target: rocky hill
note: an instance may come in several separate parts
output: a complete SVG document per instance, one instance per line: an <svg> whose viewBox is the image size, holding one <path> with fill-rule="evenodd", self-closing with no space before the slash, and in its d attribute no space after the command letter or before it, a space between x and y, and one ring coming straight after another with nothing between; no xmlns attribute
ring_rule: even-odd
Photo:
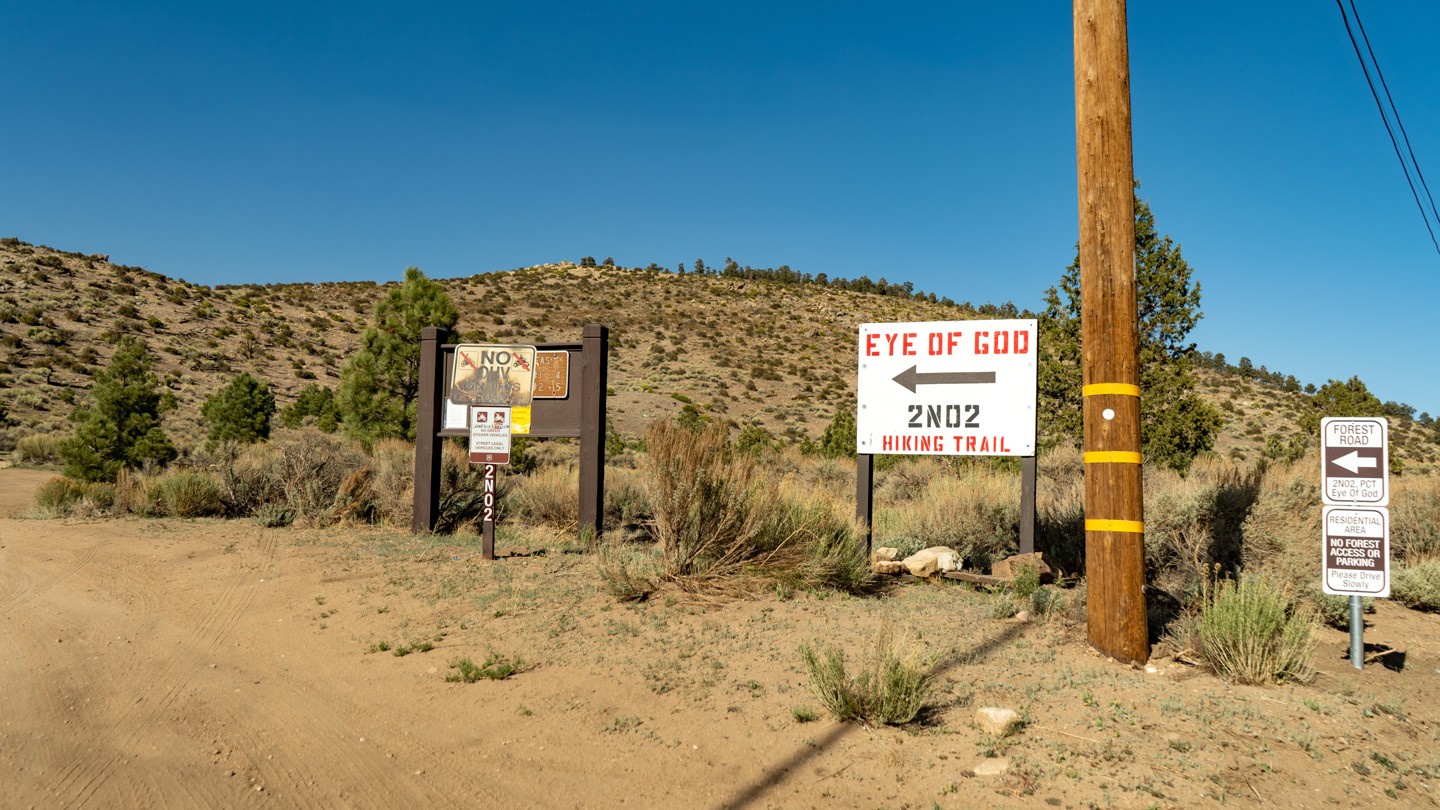
<svg viewBox="0 0 1440 810"><path fill-rule="evenodd" d="M715 418L757 424L790 442L820 435L836 409L853 403L857 325L863 322L945 320L985 317L972 308L909 295L857 292L819 285L561 263L441 280L460 313L459 329L468 341L536 342L578 339L583 323L606 323L612 336L610 416L622 436L637 437L652 419L673 415L689 403ZM106 256L64 252L7 238L0 241L0 398L9 414L0 431L0 450L9 450L22 435L69 430L68 416L107 362L117 337L130 333L144 338L158 359L156 371L179 402L165 426L181 447L197 444L205 434L198 411L205 399L243 370L270 381L282 408L311 382L334 387L376 304L390 286L368 282L208 287L109 262ZM1258 459L1271 436L1286 440L1299 434L1298 420L1307 396L1229 374L1201 369L1201 392L1219 406L1227 421L1215 452L1242 460ZM1436 430L1404 419L1392 421L1392 435L1407 472L1430 472L1440 461Z"/></svg>

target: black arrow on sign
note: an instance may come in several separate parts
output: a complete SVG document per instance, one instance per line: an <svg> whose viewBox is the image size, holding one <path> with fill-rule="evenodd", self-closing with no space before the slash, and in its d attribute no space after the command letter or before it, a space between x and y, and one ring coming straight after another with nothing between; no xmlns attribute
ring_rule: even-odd
<svg viewBox="0 0 1440 810"><path fill-rule="evenodd" d="M918 385L945 384L987 384L994 383L996 376L995 372L944 372L922 373L918 372L918 366L913 366L894 377L893 380L914 394Z"/></svg>

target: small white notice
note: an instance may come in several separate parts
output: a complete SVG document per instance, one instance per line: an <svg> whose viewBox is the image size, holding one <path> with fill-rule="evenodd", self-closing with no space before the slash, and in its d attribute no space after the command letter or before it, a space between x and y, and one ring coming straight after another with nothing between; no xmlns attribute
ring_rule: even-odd
<svg viewBox="0 0 1440 810"><path fill-rule="evenodd" d="M508 464L511 451L511 407L478 406L472 408L469 447L469 461L474 464Z"/></svg>

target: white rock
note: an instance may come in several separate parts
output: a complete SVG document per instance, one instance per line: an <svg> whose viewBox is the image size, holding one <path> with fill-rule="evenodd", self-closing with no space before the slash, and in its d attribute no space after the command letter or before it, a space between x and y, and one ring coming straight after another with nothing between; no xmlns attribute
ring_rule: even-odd
<svg viewBox="0 0 1440 810"><path fill-rule="evenodd" d="M1002 775L1008 771L1010 764L1007 758L990 758L982 761L975 766L972 770L975 776L979 777L984 776L997 776Z"/></svg>
<svg viewBox="0 0 1440 810"><path fill-rule="evenodd" d="M889 562L898 560L899 549L892 547L880 547L873 550L872 555L872 562Z"/></svg>
<svg viewBox="0 0 1440 810"><path fill-rule="evenodd" d="M1022 722L1019 713L1012 709L999 707L981 707L976 710L975 721L981 731L987 735L994 737L1006 737L1018 730Z"/></svg>
<svg viewBox="0 0 1440 810"><path fill-rule="evenodd" d="M919 577L925 577L937 572L958 570L960 566L960 556L953 549L946 547L931 547L915 553L903 561L905 568L913 575Z"/></svg>

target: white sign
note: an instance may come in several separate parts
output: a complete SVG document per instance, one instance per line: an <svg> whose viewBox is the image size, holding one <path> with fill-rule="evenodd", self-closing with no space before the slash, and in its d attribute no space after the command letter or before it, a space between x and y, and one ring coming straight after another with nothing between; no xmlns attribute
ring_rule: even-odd
<svg viewBox="0 0 1440 810"><path fill-rule="evenodd" d="M508 464L511 450L511 409L507 407L495 407L484 406L472 408L472 423L470 427L469 462L477 464Z"/></svg>
<svg viewBox="0 0 1440 810"><path fill-rule="evenodd" d="M1328 505L1359 504L1384 506L1388 503L1388 421L1382 417L1329 417L1322 419L1321 432L1322 500Z"/></svg>
<svg viewBox="0 0 1440 810"><path fill-rule="evenodd" d="M862 324L859 331L857 405L857 452L865 454L898 454L1028 456L1036 453L1037 321L1033 319Z"/></svg>
<svg viewBox="0 0 1440 810"><path fill-rule="evenodd" d="M1383 507L1353 507L1325 506L1323 521L1323 590L1326 594L1377 597L1388 597L1390 592L1389 535L1388 509Z"/></svg>

